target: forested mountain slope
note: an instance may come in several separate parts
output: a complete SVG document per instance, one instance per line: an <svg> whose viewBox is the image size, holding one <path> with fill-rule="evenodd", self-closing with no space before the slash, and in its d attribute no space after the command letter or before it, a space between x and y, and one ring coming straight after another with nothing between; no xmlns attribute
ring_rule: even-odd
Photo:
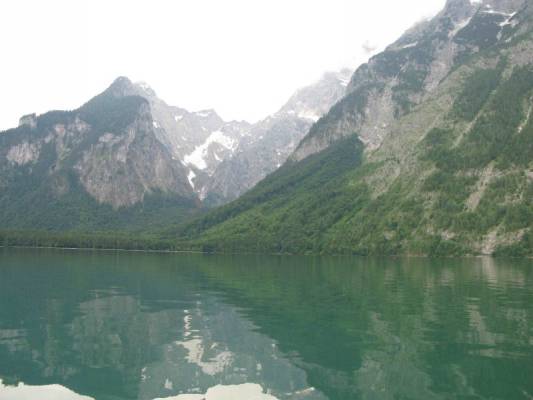
<svg viewBox="0 0 533 400"><path fill-rule="evenodd" d="M410 30L399 41L358 69L352 78L349 93L323 118L316 123L288 162L236 202L215 211L187 226L179 235L199 248L222 251L245 251L455 255L482 254L533 255L533 63L533 7L530 1L475 1L449 0L444 10L433 19Z"/></svg>

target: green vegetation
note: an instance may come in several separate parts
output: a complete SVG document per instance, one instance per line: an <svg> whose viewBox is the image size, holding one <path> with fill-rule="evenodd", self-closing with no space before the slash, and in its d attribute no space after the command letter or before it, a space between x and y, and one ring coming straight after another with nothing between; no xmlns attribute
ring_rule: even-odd
<svg viewBox="0 0 533 400"><path fill-rule="evenodd" d="M233 203L194 218L183 224L198 209L191 199L176 199L157 192L147 197L142 205L117 210L98 204L84 192L72 175L54 173L54 181L46 178L55 167L55 147L43 146L37 165L11 169L0 177L0 187L11 188L0 200L0 223L11 228L68 231L111 231L120 230L149 232L155 235L140 239L123 236L124 245L192 249L214 252L308 253L458 256L491 252L503 256L533 256L533 67L508 55L503 51L522 40L532 40L525 34L510 41L499 40L503 15L478 12L466 27L453 38L464 52L459 54L443 85L432 93L427 103L419 103L436 50L435 42L446 40L455 25L448 18L412 46L384 51L358 70L353 81L360 83L313 126L304 141L316 139L327 149L299 162L289 162ZM357 127L366 119L370 96L379 95L391 81L395 118L414 112L399 124L391 124L390 140L366 159L356 131L338 131L343 126ZM123 130L145 101L133 96L121 102L107 92L80 108L84 119L94 125L96 134L83 137L80 149L91 145L105 129ZM38 122L51 126L57 121L74 118L72 113L51 112ZM57 239L58 243L93 243L82 234L73 233L71 238ZM0 137L2 145L8 143L12 135L30 135L29 127L22 127ZM410 122L418 117L427 124L422 128ZM399 133L406 136L401 146L396 143ZM15 241L24 241L24 235L19 232ZM104 235L102 240L106 247L111 239ZM39 234L36 239L39 243L46 239ZM70 158L61 163L73 163Z"/></svg>
<svg viewBox="0 0 533 400"><path fill-rule="evenodd" d="M428 133L422 145L423 149L421 158L434 164L437 169L424 181L423 190L437 195L432 207L433 226L439 230L450 230L467 241L477 240L494 229L509 233L531 228L533 221L533 195L532 184L523 171L532 162L533 148L533 128L528 116L533 87L533 70L525 68L515 69L510 78L496 86L493 81L498 81L499 72L495 70L477 71L470 79L466 89L455 102L451 118L460 117L470 121L478 117L470 132L455 146L456 133L449 129L434 129ZM482 193L479 203L473 210L466 209L466 202L479 180L478 172L489 167L492 162L495 174L500 174L500 178L493 178ZM530 243L526 236L519 246L521 250L498 250L497 254L531 254L533 249L526 250Z"/></svg>
<svg viewBox="0 0 533 400"><path fill-rule="evenodd" d="M506 245L499 246L495 251L494 255L498 257L532 257L533 255L532 248L533 250L533 234L530 230L524 234L522 239L517 243Z"/></svg>
<svg viewBox="0 0 533 400"><path fill-rule="evenodd" d="M487 101L490 95L499 84L501 78L502 68L495 68L497 69L478 70L468 78L462 92L456 100L454 104L454 112L457 117L471 122L481 110Z"/></svg>
<svg viewBox="0 0 533 400"><path fill-rule="evenodd" d="M376 170L380 165L367 164L361 168L361 145L354 136L340 142L326 150L299 163L286 166L269 177L253 190L232 204L211 212L188 225L180 234L182 239L191 241L193 248L206 251L231 252L318 253L349 254L376 254L391 255L409 252L417 254L448 255L460 255L468 252L461 244L427 235L414 242L423 211L422 202L410 195L411 187L399 184L377 199L372 199L367 185L361 179Z"/></svg>
<svg viewBox="0 0 533 400"><path fill-rule="evenodd" d="M196 208L192 199L179 198L160 192L156 192L145 197L143 202L130 207L122 207L118 209L114 209L109 205L99 203L85 192L84 188L80 186L76 177L72 174L61 175L55 178L52 185L39 174L31 174L24 168L20 168L11 177L10 189L0 197L0 220L4 228L17 229L31 229L55 231L100 231L119 230L152 232L162 227L184 219ZM57 191L61 188L66 192L58 197Z"/></svg>
<svg viewBox="0 0 533 400"><path fill-rule="evenodd" d="M299 163L286 165L239 200L194 221L177 234L195 248L206 251L358 254L422 254L436 256L454 256L477 254L489 233L495 231L511 240L515 244L496 247L496 255L533 256L533 250L530 230L533 224L533 185L530 177L523 171L532 163L533 125L528 116L533 90L533 68L516 68L505 81L501 81L503 62L494 69L473 71L464 90L458 94L444 125L430 130L416 148L416 168L429 171L424 179L418 174L402 174L382 193L374 198L368 179L382 173L385 165L394 168L395 159L385 160L383 165L361 161L361 147L354 135ZM494 176L485 183L481 182L481 173L486 170ZM466 133L459 130L466 122L474 122Z"/></svg>
<svg viewBox="0 0 533 400"><path fill-rule="evenodd" d="M533 134L533 127L530 120L520 131L520 125L525 122L528 110L531 106L530 100L533 93L533 69L527 68L521 68L516 70L508 80L501 84L484 113L480 117L458 150L454 153L454 157L451 161L450 167L456 170L482 167L493 161L498 162L501 169L516 165L524 166L530 163Z"/></svg>
<svg viewBox="0 0 533 400"><path fill-rule="evenodd" d="M208 230L201 240L193 242L194 246L205 251L278 252L300 253L321 251L324 240L324 233L340 219L347 212L363 205L368 194L364 186L353 186L349 184L349 175L361 162L362 144L353 136L337 143L321 153L310 157L299 163L286 165L263 181L251 192L229 205L216 210L185 227L181 234L192 239L202 232ZM233 218L231 224L224 225L225 221Z"/></svg>
<svg viewBox="0 0 533 400"><path fill-rule="evenodd" d="M123 232L118 232L104 231L100 232L96 231L89 233L75 231L65 232L55 232L43 231L24 230L20 231L0 231L0 247L5 246L42 247L69 248L102 249L138 250L151 251L176 251L180 250L180 245L174 240L172 241L163 239L157 235L153 234L134 235Z"/></svg>
<svg viewBox="0 0 533 400"><path fill-rule="evenodd" d="M344 97L343 99L333 106L329 112L312 126L308 135L302 140L307 141L320 134L328 130L329 125L349 115L356 119L361 119L364 114L365 106L367 108L368 100L372 92L378 92L382 89L382 85L372 84L366 84L358 88Z"/></svg>

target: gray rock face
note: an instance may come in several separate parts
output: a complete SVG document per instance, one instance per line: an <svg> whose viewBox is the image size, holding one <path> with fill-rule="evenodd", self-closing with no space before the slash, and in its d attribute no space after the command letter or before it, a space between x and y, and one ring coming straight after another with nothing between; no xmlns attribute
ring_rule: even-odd
<svg viewBox="0 0 533 400"><path fill-rule="evenodd" d="M170 152L179 169L185 169L189 183L200 199L210 206L222 204L228 201L235 199L285 162L312 125L323 115L345 94L351 71L344 70L337 73L326 73L318 82L297 91L277 113L253 125L243 121L225 121L213 110L191 112L178 107L170 106L157 97L156 93L145 83L132 84L127 78L119 78L110 90L117 96L140 96L148 101L153 121L153 127L157 138Z"/></svg>
<svg viewBox="0 0 533 400"><path fill-rule="evenodd" d="M31 128L35 128L36 126L36 114L30 114L28 115L22 116L19 121L19 126L24 126L26 125L30 127Z"/></svg>
<svg viewBox="0 0 533 400"><path fill-rule="evenodd" d="M158 139L149 105L143 98L127 95L132 85L127 78L119 78L104 92L77 110L70 112L53 112L39 116L31 115L22 117L19 128L2 133L0 147L0 171L4 181L16 173L25 174L25 179L32 180L38 175L41 182L48 182L57 199L75 190L68 177L74 175L79 185L99 203L111 205L114 209L133 205L143 201L147 194L159 192L191 199L195 196L188 182L185 168L173 160L171 153ZM27 187L28 192L36 188Z"/></svg>
<svg viewBox="0 0 533 400"><path fill-rule="evenodd" d="M24 165L34 161L38 159L39 155L40 147L38 143L30 143L25 141L11 147L8 151L6 157L10 164L15 165Z"/></svg>
<svg viewBox="0 0 533 400"><path fill-rule="evenodd" d="M121 133L104 133L94 145L84 151L82 156L73 167L78 173L82 184L89 194L100 202L110 204L115 207L130 206L142 201L145 195L155 190L172 193L190 195L191 191L184 172L157 139L153 127L153 121L147 104L141 106L136 119Z"/></svg>
<svg viewBox="0 0 533 400"><path fill-rule="evenodd" d="M213 110L209 109L196 112L190 112L182 108L169 105L158 97L153 89L144 83L120 85L117 92L121 95L131 95L143 97L148 101L153 121L153 127L157 138L170 152L175 163L185 170L190 185L201 198L206 197L202 194L204 184L214 173L219 165L225 160L231 157L241 140L249 133L251 125L243 121L234 121L226 122Z"/></svg>
<svg viewBox="0 0 533 400"><path fill-rule="evenodd" d="M334 73L327 73L316 83L297 91L278 112L251 127L248 134L243 137L233 155L220 164L212 176L201 186L201 196L207 199L210 204L221 204L237 198L269 174L273 172L283 164L294 150L313 124L318 120L339 100L344 96L349 79L350 73L349 69Z"/></svg>
<svg viewBox="0 0 533 400"><path fill-rule="evenodd" d="M310 120L287 115L271 117L254 126L249 137L242 141L234 155L219 166L211 178L207 179L202 189L202 196L212 205L222 204L238 197L252 187L263 178L281 166L314 122Z"/></svg>
<svg viewBox="0 0 533 400"><path fill-rule="evenodd" d="M390 127L393 122L413 109L432 93L443 79L447 76L463 55L474 53L499 41L509 40L509 27L513 27L516 22L513 18L516 12L527 5L526 0L485 0L481 1L459 0L449 0L442 12L429 21L424 22L407 31L399 40L358 68L352 77L345 97L322 119L315 124L290 158L300 160L325 148L340 138L356 133L370 150L376 150L390 132Z"/></svg>
<svg viewBox="0 0 533 400"><path fill-rule="evenodd" d="M153 120L153 124L158 138L171 152L176 159L184 161L187 157L191 158L191 154L200 146L205 143L214 132L221 132L229 138L223 143L239 140L243 133L250 125L245 122L226 122L212 109L195 112L190 112L182 108L169 105L156 96L156 92L143 82L132 84L125 90L125 94L141 96L149 102ZM214 165L205 159L210 169L214 169ZM219 142L211 140L214 144ZM202 167L204 163L198 162ZM190 164L195 165L191 160ZM216 165L216 158L214 160Z"/></svg>

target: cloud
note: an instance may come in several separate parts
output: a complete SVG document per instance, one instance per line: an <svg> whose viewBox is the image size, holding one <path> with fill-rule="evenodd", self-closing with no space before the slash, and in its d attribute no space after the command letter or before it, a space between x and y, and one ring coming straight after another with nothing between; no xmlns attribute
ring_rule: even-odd
<svg viewBox="0 0 533 400"><path fill-rule="evenodd" d="M17 0L3 3L0 25L0 36L9 38L2 46L2 73L0 79L3 98L0 130L15 126L20 115L45 112L51 109L74 109L107 87L117 76L126 75L134 81L147 81L167 103L192 110L214 108L225 119L256 121L279 109L295 90L316 80L326 71L348 66L353 69L390 43L420 18L441 8L445 0L406 0L399 2L388 0L359 1L349 0L272 0L261 2L242 0L151 1L147 0L47 0Z"/></svg>
<svg viewBox="0 0 533 400"><path fill-rule="evenodd" d="M365 54L371 55L372 54L377 50L378 46L377 44L374 44L367 40L361 46Z"/></svg>

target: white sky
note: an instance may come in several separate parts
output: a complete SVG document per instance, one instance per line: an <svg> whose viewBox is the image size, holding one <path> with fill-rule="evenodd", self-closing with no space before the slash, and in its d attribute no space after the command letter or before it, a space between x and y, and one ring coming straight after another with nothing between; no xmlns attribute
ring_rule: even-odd
<svg viewBox="0 0 533 400"><path fill-rule="evenodd" d="M327 70L335 70L345 66L353 68L368 58L365 47L383 48L416 22L437 12L444 6L445 0L45 0L1 0L0 5L0 130L16 126L21 115L33 112L42 113L51 109L74 109L104 89L118 76L124 75L135 81L146 81L167 103L193 110L213 108L225 119L245 119L253 122L277 110L297 88L312 82Z"/></svg>

